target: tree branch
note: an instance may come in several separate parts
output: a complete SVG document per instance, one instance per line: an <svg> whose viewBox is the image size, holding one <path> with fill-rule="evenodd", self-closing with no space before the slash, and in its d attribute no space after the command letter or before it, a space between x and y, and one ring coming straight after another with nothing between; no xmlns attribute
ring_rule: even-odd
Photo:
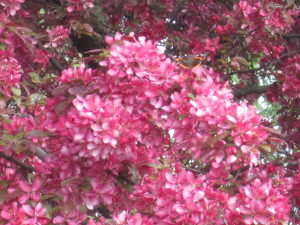
<svg viewBox="0 0 300 225"><path fill-rule="evenodd" d="M33 155L37 156L40 160L44 161L45 157L52 155L47 152L42 148L37 146L32 142L29 140L23 140L23 142L27 148L28 149L30 150Z"/></svg>
<svg viewBox="0 0 300 225"><path fill-rule="evenodd" d="M300 38L300 34L284 34L286 35L280 35L284 38Z"/></svg>
<svg viewBox="0 0 300 225"><path fill-rule="evenodd" d="M239 74L246 73L250 73L258 71L264 68L265 67L261 67L257 68L249 70L243 70L230 72L228 75Z"/></svg>
<svg viewBox="0 0 300 225"><path fill-rule="evenodd" d="M206 174L210 171L211 167L211 165L206 165L205 167L201 168L197 168L197 169L183 165L182 164L182 168L187 169L185 170L189 170L198 174Z"/></svg>
<svg viewBox="0 0 300 225"><path fill-rule="evenodd" d="M61 73L64 69L64 67L54 58L50 58L49 60L53 67ZM39 42L37 44L38 47L44 50L45 50L44 46Z"/></svg>
<svg viewBox="0 0 300 225"><path fill-rule="evenodd" d="M269 85L267 86L253 86L247 87L243 89L234 90L233 92L234 96L238 98L241 97L251 94L262 94L266 93L267 89L269 86Z"/></svg>
<svg viewBox="0 0 300 225"><path fill-rule="evenodd" d="M219 0L219 2L220 2L227 7L228 10L231 10L232 8L233 7L229 6L229 4L226 4L229 2L228 0L224 1L223 0ZM229 3L231 3L232 6L232 2ZM228 1L228 2L227 2L227 1Z"/></svg>
<svg viewBox="0 0 300 225"><path fill-rule="evenodd" d="M298 48L294 51L290 52L288 52L280 56L279 58L265 64L258 68L255 68L250 70L246 70L234 71L227 74L229 75L245 73L251 73L267 68L271 66L273 66L277 63L281 61L283 58L288 57L294 54L299 52L300 50L300 48Z"/></svg>
<svg viewBox="0 0 300 225"><path fill-rule="evenodd" d="M284 161L280 161L278 162L273 162L274 166L295 166L300 165L300 161L290 161L286 162Z"/></svg>
<svg viewBox="0 0 300 225"><path fill-rule="evenodd" d="M49 60L51 64L52 64L55 69L56 69L61 73L64 69L64 67L56 60L57 59L51 58Z"/></svg>
<svg viewBox="0 0 300 225"><path fill-rule="evenodd" d="M112 218L111 216L111 212L106 208L104 204L101 203L97 208L97 209L106 219L110 219Z"/></svg>
<svg viewBox="0 0 300 225"><path fill-rule="evenodd" d="M202 21L202 22L206 28L211 39L213 36L207 23L207 21L206 23L202 15L202 14L194 0L192 0L192 4L193 4L195 8L198 13L198 15Z"/></svg>
<svg viewBox="0 0 300 225"><path fill-rule="evenodd" d="M32 172L35 171L34 167L31 166L27 164L22 161L12 157L13 156L10 156L7 154L3 152L0 152L0 157L3 158L4 158L9 161L19 166Z"/></svg>
<svg viewBox="0 0 300 225"><path fill-rule="evenodd" d="M236 176L250 169L250 167L251 166L248 165L244 166L239 169L230 171L230 173L232 176Z"/></svg>

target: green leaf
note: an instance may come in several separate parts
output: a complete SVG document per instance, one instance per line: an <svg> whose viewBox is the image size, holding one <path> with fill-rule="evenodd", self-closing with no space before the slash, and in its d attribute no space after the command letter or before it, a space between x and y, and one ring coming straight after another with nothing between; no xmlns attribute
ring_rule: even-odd
<svg viewBox="0 0 300 225"><path fill-rule="evenodd" d="M142 165L144 165L154 168L160 168L160 165L159 165L152 163L145 163Z"/></svg>
<svg viewBox="0 0 300 225"><path fill-rule="evenodd" d="M70 104L68 100L64 100L60 102L59 102L54 106L54 110L57 115L60 115L66 112L66 110L69 105Z"/></svg>
<svg viewBox="0 0 300 225"><path fill-rule="evenodd" d="M211 147L215 147L213 146L219 141L225 139L228 135L228 133L221 133L223 134L219 134L214 137L213 137L207 140L209 141L206 142L206 146L207 145Z"/></svg>
<svg viewBox="0 0 300 225"><path fill-rule="evenodd" d="M0 204L1 204L6 200L7 190L5 187L4 189L0 189Z"/></svg>
<svg viewBox="0 0 300 225"><path fill-rule="evenodd" d="M21 96L21 89L13 86L12 88L11 86L11 89L12 93L16 96Z"/></svg>
<svg viewBox="0 0 300 225"><path fill-rule="evenodd" d="M270 146L266 145L260 145L261 148L268 152L271 152L272 150Z"/></svg>
<svg viewBox="0 0 300 225"><path fill-rule="evenodd" d="M45 99L46 99L46 96L42 94L38 93L34 93L30 95L30 99L32 104L38 103L43 104Z"/></svg>
<svg viewBox="0 0 300 225"><path fill-rule="evenodd" d="M4 195L4 201L8 201L7 202L11 201L11 200L16 198L23 194L23 192L19 191L15 191L13 192L8 194L8 193Z"/></svg>
<svg viewBox="0 0 300 225"><path fill-rule="evenodd" d="M241 64L245 65L246 66L250 65L249 64L249 62L244 58L240 56L236 56L232 59L240 63Z"/></svg>
<svg viewBox="0 0 300 225"><path fill-rule="evenodd" d="M64 95L69 88L71 86L67 85L61 85L63 86L59 86L53 89L51 93L53 96L57 96Z"/></svg>
<svg viewBox="0 0 300 225"><path fill-rule="evenodd" d="M193 98L191 99L196 100L195 96L191 93L188 93L188 97Z"/></svg>
<svg viewBox="0 0 300 225"><path fill-rule="evenodd" d="M42 131L43 130L32 130L28 132L25 134L25 137L46 137L50 135L50 133Z"/></svg>
<svg viewBox="0 0 300 225"><path fill-rule="evenodd" d="M61 186L64 186L70 183L79 181L80 179L76 177L71 177L61 182Z"/></svg>
<svg viewBox="0 0 300 225"><path fill-rule="evenodd" d="M181 121L188 115L186 114L182 114L179 116L179 120Z"/></svg>
<svg viewBox="0 0 300 225"><path fill-rule="evenodd" d="M0 180L0 185L1 187L9 185L10 181L8 180L2 180L1 182ZM0 191L1 192L1 189ZM1 194L2 193L0 193L0 194Z"/></svg>
<svg viewBox="0 0 300 225"><path fill-rule="evenodd" d="M19 132L14 136L14 140L19 140L23 139L24 135L24 133L25 132L21 131Z"/></svg>
<svg viewBox="0 0 300 225"><path fill-rule="evenodd" d="M53 209L52 205L49 204L51 203L45 202L47 203L43 203L43 206L46 210L46 217L50 219L51 218L53 217Z"/></svg>
<svg viewBox="0 0 300 225"><path fill-rule="evenodd" d="M14 141L14 136L12 135L10 135L6 133L4 133L2 137L2 141L6 142L7 143L12 141L13 139Z"/></svg>
<svg viewBox="0 0 300 225"><path fill-rule="evenodd" d="M57 198L57 196L55 195L45 195L41 197L41 200L45 201L46 200ZM62 198L61 197L61 199L62 199Z"/></svg>
<svg viewBox="0 0 300 225"><path fill-rule="evenodd" d="M0 43L0 50L5 50L7 46L5 43L1 42Z"/></svg>
<svg viewBox="0 0 300 225"><path fill-rule="evenodd" d="M29 73L30 78L31 76L31 81L34 83L38 84L41 83L41 80L38 74L34 72L30 72L32 73Z"/></svg>
<svg viewBox="0 0 300 225"><path fill-rule="evenodd" d="M39 14L44 15L46 13L44 9L42 7L39 12Z"/></svg>

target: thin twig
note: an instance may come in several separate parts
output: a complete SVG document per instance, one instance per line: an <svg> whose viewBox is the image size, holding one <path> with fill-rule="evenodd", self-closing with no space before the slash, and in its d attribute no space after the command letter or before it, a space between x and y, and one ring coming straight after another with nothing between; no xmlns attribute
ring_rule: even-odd
<svg viewBox="0 0 300 225"><path fill-rule="evenodd" d="M299 52L300 50L300 48L297 48L295 51L289 52L286 53L279 57L279 58L267 63L264 65L258 68L255 68L251 70L246 70L230 72L228 75L238 74L245 73L250 73L261 70L268 67L272 66L281 61L283 58L288 57L294 54Z"/></svg>
<svg viewBox="0 0 300 225"><path fill-rule="evenodd" d="M64 68L56 59L52 58L49 59L49 60L52 65L61 73L64 69Z"/></svg>
<svg viewBox="0 0 300 225"><path fill-rule="evenodd" d="M284 34L286 35L280 35L284 38L300 38L300 34Z"/></svg>
<svg viewBox="0 0 300 225"><path fill-rule="evenodd" d="M266 93L267 89L268 89L269 85L265 86L252 86L241 89L234 90L233 93L235 97L240 97L245 96L251 94L262 94Z"/></svg>
<svg viewBox="0 0 300 225"><path fill-rule="evenodd" d="M34 167L31 166L27 164L22 161L15 158L3 152L0 152L0 157L4 158L9 161L15 164L32 172L33 171L35 171Z"/></svg>
<svg viewBox="0 0 300 225"><path fill-rule="evenodd" d="M249 73L255 72L263 69L265 67L258 67L260 68L256 68L249 70L243 70L231 72L227 75L229 75L238 74Z"/></svg>
<svg viewBox="0 0 300 225"><path fill-rule="evenodd" d="M300 165L300 161L292 161L288 162L282 161L278 161L280 162L273 162L274 166L295 166Z"/></svg>
<svg viewBox="0 0 300 225"><path fill-rule="evenodd" d="M49 60L51 64L52 64L55 69L56 69L61 73L64 69L64 68L56 59L51 57ZM37 43L38 47L44 50L46 50L43 45L39 42Z"/></svg>
<svg viewBox="0 0 300 225"><path fill-rule="evenodd" d="M196 2L195 4L194 0L192 0L192 3L196 9L196 11L197 11L200 18L201 18L202 22L205 26L209 34L210 38L214 37L213 36L207 24L202 16L202 14L198 8Z"/></svg>

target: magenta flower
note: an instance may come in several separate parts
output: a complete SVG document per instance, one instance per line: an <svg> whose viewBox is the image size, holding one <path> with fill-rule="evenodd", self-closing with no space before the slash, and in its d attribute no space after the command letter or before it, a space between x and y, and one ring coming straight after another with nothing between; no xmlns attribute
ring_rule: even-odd
<svg viewBox="0 0 300 225"><path fill-rule="evenodd" d="M20 189L24 192L19 198L19 202L22 204L26 203L30 197L33 201L39 201L40 199L40 195L39 191L41 187L42 182L41 181L39 178L36 178L33 182L32 184L28 184L28 183L21 180L20 182L19 180L19 185Z"/></svg>

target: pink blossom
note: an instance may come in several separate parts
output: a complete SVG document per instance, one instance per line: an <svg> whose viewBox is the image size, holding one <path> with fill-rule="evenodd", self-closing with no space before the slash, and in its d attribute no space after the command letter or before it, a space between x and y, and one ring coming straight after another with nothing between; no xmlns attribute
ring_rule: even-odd
<svg viewBox="0 0 300 225"><path fill-rule="evenodd" d="M31 185L23 181L20 181L19 184L20 189L24 192L19 198L19 202L22 204L23 204L28 201L29 197L30 198L34 201L38 201L40 200L40 196L39 191L41 187L41 180L38 178L36 178Z"/></svg>
<svg viewBox="0 0 300 225"><path fill-rule="evenodd" d="M24 210L28 218L26 219L24 219L23 224L48 224L49 220L49 219L45 217L46 210L43 207L41 202L38 202L33 209L30 205L23 205L22 209Z"/></svg>
<svg viewBox="0 0 300 225"><path fill-rule="evenodd" d="M47 29L47 32L49 36L49 42L44 45L46 49L47 48L51 46L51 47L56 48L62 45L69 36L68 31L69 30L61 25L51 29Z"/></svg>

